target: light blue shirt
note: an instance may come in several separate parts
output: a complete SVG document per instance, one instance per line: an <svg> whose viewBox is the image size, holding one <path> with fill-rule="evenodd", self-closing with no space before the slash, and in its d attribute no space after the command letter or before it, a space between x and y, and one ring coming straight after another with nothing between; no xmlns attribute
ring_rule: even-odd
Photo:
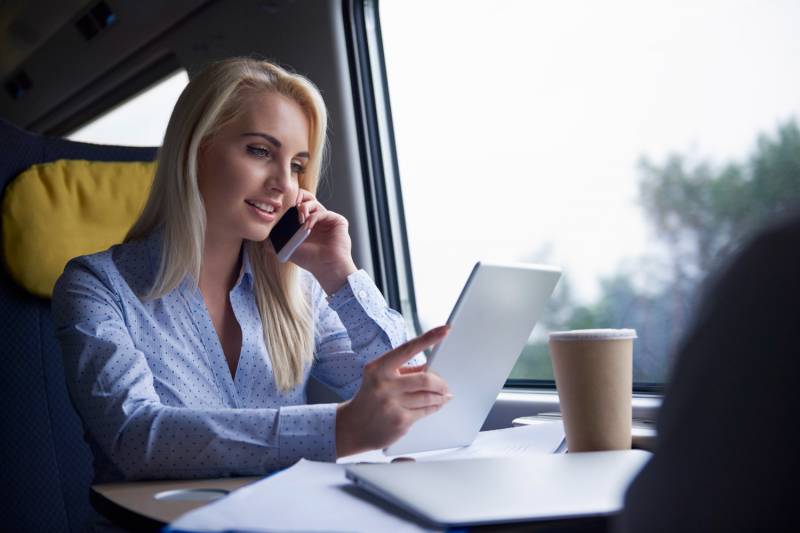
<svg viewBox="0 0 800 533"><path fill-rule="evenodd" d="M336 460L335 433L336 404L307 405L305 387L309 373L348 399L360 388L363 365L407 340L403 318L389 307L369 276L362 271L351 274L342 288L328 298L311 274L301 270L304 293L310 300L315 322L315 359L305 368L303 382L288 392L277 391L252 287L253 279L249 258L244 252L240 277L230 293L231 304L242 331L242 348L234 380L199 289L188 277L180 286L157 300L143 301L138 297L151 285L159 263L160 233L146 239L116 246L103 252L71 260L56 285L52 301L56 335L60 342L70 394L82 420L95 460L95 483L125 479L215 477L234 475L258 475L290 465L302 458L328 462Z"/></svg>

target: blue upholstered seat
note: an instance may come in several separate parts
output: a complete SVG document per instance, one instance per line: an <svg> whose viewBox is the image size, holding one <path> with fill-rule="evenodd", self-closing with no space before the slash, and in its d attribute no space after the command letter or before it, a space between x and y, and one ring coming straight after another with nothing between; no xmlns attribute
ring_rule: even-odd
<svg viewBox="0 0 800 533"><path fill-rule="evenodd" d="M53 333L49 300L35 297L16 285L3 267L0 276L0 392L2 396L0 426L4 450L0 482L3 492L0 507L0 529L12 531L82 531L90 517L89 489L92 476L91 454L83 438L81 423L70 402L65 383L60 350ZM23 131L0 119L0 189L4 193L9 182L33 164L65 159L84 159L100 161L152 161L157 149L98 145L49 138Z"/></svg>

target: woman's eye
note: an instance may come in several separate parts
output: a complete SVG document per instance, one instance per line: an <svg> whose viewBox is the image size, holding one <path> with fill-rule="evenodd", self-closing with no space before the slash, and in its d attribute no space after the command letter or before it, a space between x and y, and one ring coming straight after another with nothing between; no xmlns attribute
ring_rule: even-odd
<svg viewBox="0 0 800 533"><path fill-rule="evenodd" d="M302 175L305 171L305 166L301 164L297 163L292 163L292 172L296 174Z"/></svg>
<svg viewBox="0 0 800 533"><path fill-rule="evenodd" d="M247 146L247 152L257 157L267 157L270 155L270 151L266 148L255 146Z"/></svg>

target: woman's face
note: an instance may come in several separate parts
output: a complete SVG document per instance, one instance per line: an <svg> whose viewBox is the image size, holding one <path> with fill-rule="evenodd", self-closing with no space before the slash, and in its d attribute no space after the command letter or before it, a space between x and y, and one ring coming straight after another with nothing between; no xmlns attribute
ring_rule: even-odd
<svg viewBox="0 0 800 533"><path fill-rule="evenodd" d="M299 181L309 159L308 149L309 123L302 109L295 101L277 93L263 91L251 91L245 95L241 113L201 146L198 158L198 186L205 205L207 220L207 237L219 241L246 239L256 241L263 241L284 212L296 203L299 190Z"/></svg>

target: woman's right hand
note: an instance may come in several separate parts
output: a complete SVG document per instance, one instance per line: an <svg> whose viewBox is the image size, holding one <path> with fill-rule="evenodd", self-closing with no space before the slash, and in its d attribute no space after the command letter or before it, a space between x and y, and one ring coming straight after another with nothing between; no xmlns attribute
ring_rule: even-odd
<svg viewBox="0 0 800 533"><path fill-rule="evenodd" d="M336 453L340 457L368 450L386 447L404 435L415 421L438 410L452 397L443 379L435 374L425 371L425 365L406 367L401 366L422 350L441 342L449 331L449 326L442 326L433 329L385 354L365 365L361 387L351 400L339 404L336 417Z"/></svg>

